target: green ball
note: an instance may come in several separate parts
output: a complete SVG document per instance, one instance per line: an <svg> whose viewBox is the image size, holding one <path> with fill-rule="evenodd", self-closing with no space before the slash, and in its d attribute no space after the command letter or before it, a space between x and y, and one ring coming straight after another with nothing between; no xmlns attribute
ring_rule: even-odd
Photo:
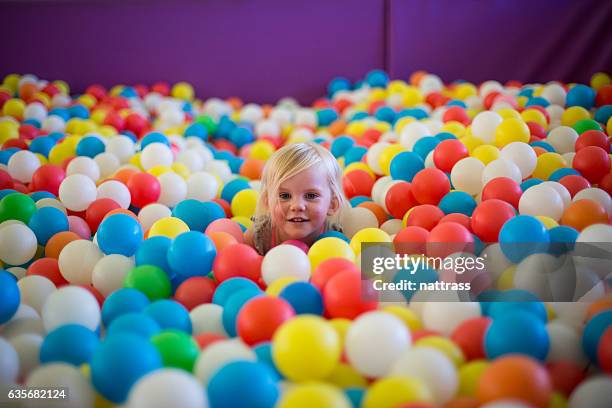
<svg viewBox="0 0 612 408"><path fill-rule="evenodd" d="M168 298L171 294L171 282L165 271L158 267L153 265L142 265L134 268L127 274L124 283L124 287L137 289L145 294L149 299L151 301Z"/></svg>
<svg viewBox="0 0 612 408"><path fill-rule="evenodd" d="M157 349L162 357L162 360L165 367L171 367L183 369L189 372L192 372L196 360L200 352L197 342L188 334L182 331L172 329L163 331L152 337L151 341Z"/></svg>
<svg viewBox="0 0 612 408"><path fill-rule="evenodd" d="M582 119L575 123L573 127L579 135L589 130L596 130L601 131L603 130L600 124L596 121L592 119Z"/></svg>
<svg viewBox="0 0 612 408"><path fill-rule="evenodd" d="M196 118L196 122L197 122L205 126L208 131L208 134L211 135L216 131L218 126L217 123L209 116L203 115Z"/></svg>
<svg viewBox="0 0 612 408"><path fill-rule="evenodd" d="M7 220L19 220L28 225L30 219L37 209L36 205L33 199L27 195L20 193L11 193L4 197L0 202L0 222L3 222Z"/></svg>

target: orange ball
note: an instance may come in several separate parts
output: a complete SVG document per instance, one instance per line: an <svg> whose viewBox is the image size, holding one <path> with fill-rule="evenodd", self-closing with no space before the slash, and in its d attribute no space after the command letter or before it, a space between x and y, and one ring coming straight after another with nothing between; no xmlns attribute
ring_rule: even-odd
<svg viewBox="0 0 612 408"><path fill-rule="evenodd" d="M240 168L240 175L246 177L251 180L257 180L261 179L262 172L266 161L255 159L246 159Z"/></svg>
<svg viewBox="0 0 612 408"><path fill-rule="evenodd" d="M388 215L382 207L378 204L374 202L370 201L366 201L366 202L361 203L357 206L359 207L366 208L372 212L376 217L378 221L379 226L389 219Z"/></svg>
<svg viewBox="0 0 612 408"><path fill-rule="evenodd" d="M51 258L58 259L60 253L65 246L72 241L81 239L81 237L75 233L70 231L63 231L55 234L47 241L47 245L45 247L45 257Z"/></svg>
<svg viewBox="0 0 612 408"><path fill-rule="evenodd" d="M226 247L230 245L240 243L230 234L225 232L217 231L212 231L207 234L213 242L216 248L217 252L221 251Z"/></svg>
<svg viewBox="0 0 612 408"><path fill-rule="evenodd" d="M594 200L586 199L580 199L570 204L565 210L561 219L561 224L572 227L580 231L593 224L600 223L607 223L608 219L607 213L603 206Z"/></svg>
<svg viewBox="0 0 612 408"><path fill-rule="evenodd" d="M105 215L103 219L105 219L111 215L116 214L124 214L128 215L137 221L140 222L138 218L134 213L129 210L121 208L117 208L110 211Z"/></svg>
<svg viewBox="0 0 612 408"><path fill-rule="evenodd" d="M125 168L120 170L116 172L112 178L117 180L127 185L127 183L131 176L137 173L139 173L139 171L134 169L129 168Z"/></svg>
<svg viewBox="0 0 612 408"><path fill-rule="evenodd" d="M480 405L477 399L470 397L461 397L452 400L443 405L443 408L476 408Z"/></svg>
<svg viewBox="0 0 612 408"><path fill-rule="evenodd" d="M38 90L36 85L32 83L28 82L25 83L20 86L19 91L19 97L27 103L31 100Z"/></svg>
<svg viewBox="0 0 612 408"><path fill-rule="evenodd" d="M604 298L597 300L590 304L587 310L586 316L585 317L585 321L588 321L596 315L602 312L612 309L612 296L609 295Z"/></svg>
<svg viewBox="0 0 612 408"><path fill-rule="evenodd" d="M426 75L427 75L427 71L419 70L412 73L409 78L411 85L416 86L420 85L419 84L421 79Z"/></svg>
<svg viewBox="0 0 612 408"><path fill-rule="evenodd" d="M543 154L548 152L549 151L541 147L537 146L534 146L532 147L537 156L539 156Z"/></svg>
<svg viewBox="0 0 612 408"><path fill-rule="evenodd" d="M236 110L240 109L243 105L243 101L240 98L236 97L231 97L227 99L227 103L235 110Z"/></svg>
<svg viewBox="0 0 612 408"><path fill-rule="evenodd" d="M329 133L335 137L341 135L344 131L347 125L345 121L344 121L340 119L331 123L328 128Z"/></svg>
<svg viewBox="0 0 612 408"><path fill-rule="evenodd" d="M545 367L532 358L520 355L509 355L495 359L484 372L477 387L476 396L482 404L501 399L518 399L536 407L547 408L553 392L551 379Z"/></svg>

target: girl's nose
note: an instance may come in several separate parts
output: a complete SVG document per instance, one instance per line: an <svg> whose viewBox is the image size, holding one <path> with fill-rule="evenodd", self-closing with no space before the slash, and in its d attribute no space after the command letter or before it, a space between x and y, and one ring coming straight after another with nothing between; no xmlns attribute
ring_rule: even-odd
<svg viewBox="0 0 612 408"><path fill-rule="evenodd" d="M293 199L291 203L291 209L295 211L302 211L305 209L305 205L303 199L302 199L298 197L298 198Z"/></svg>

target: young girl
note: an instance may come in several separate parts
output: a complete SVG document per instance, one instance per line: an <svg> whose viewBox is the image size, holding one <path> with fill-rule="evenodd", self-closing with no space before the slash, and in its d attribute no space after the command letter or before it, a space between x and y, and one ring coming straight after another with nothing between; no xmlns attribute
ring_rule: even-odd
<svg viewBox="0 0 612 408"><path fill-rule="evenodd" d="M342 231L339 225L333 221L338 218L341 208L348 204L342 190L341 170L332 154L322 146L312 143L298 143L284 146L270 157L263 170L261 182L261 190L252 227L245 233L245 242L256 248L261 255L265 255L271 248L288 240L298 240L310 246L320 234L330 230Z"/></svg>

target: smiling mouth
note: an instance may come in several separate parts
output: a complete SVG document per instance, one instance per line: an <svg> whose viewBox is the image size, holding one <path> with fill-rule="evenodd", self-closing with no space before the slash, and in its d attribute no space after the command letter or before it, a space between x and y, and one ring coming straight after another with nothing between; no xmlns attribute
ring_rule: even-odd
<svg viewBox="0 0 612 408"><path fill-rule="evenodd" d="M302 223L307 222L310 220L303 218L299 217L296 217L288 219L289 222L298 223Z"/></svg>

